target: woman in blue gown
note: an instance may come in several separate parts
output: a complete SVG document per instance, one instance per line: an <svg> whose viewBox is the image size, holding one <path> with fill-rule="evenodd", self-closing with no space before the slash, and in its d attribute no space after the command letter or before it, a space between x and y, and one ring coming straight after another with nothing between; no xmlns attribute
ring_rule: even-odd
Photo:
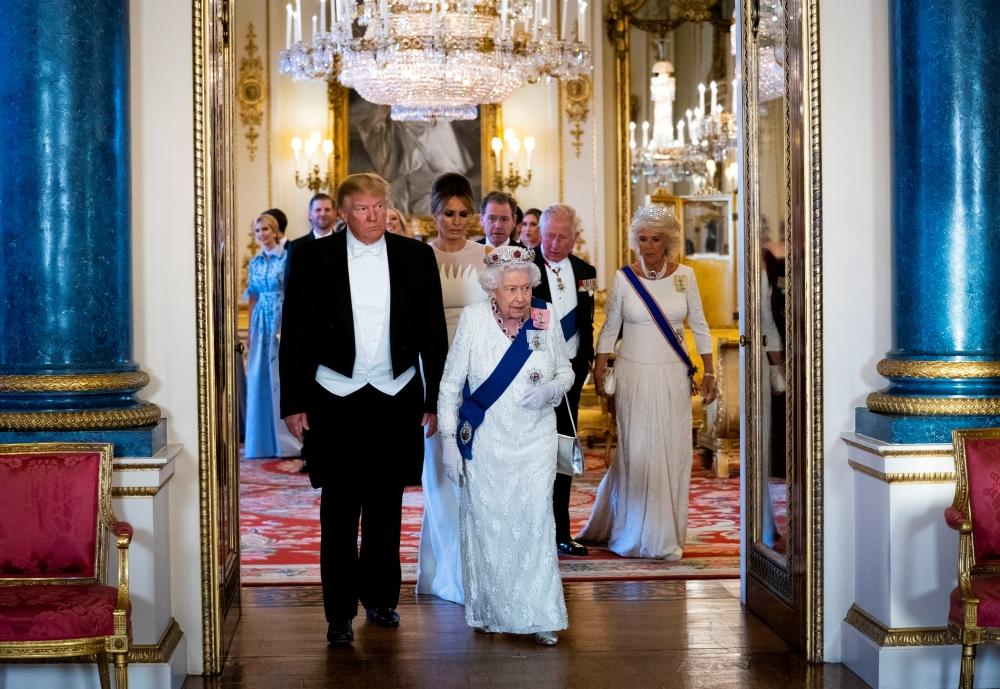
<svg viewBox="0 0 1000 689"><path fill-rule="evenodd" d="M278 243L279 225L272 215L264 213L255 220L254 229L260 250L249 262L247 295L250 305L250 316L248 342L247 391L247 421L244 454L247 458L298 457L302 446L287 429L279 414L279 393L278 352L284 289L286 250Z"/></svg>

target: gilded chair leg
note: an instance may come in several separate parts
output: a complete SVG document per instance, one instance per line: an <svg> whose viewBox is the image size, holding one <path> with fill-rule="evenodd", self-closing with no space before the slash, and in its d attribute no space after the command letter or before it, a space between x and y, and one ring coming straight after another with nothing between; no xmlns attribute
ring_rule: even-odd
<svg viewBox="0 0 1000 689"><path fill-rule="evenodd" d="M109 658L106 652L97 653L96 659L101 689L111 689L109 671Z"/></svg>
<svg viewBox="0 0 1000 689"><path fill-rule="evenodd" d="M127 689L128 685L128 676L127 653L118 653L114 655L116 679L116 685L117 689Z"/></svg>
<svg viewBox="0 0 1000 689"><path fill-rule="evenodd" d="M960 671L960 680L959 689L973 689L974 674L975 666L976 646L973 644L963 644L962 649L962 655Z"/></svg>

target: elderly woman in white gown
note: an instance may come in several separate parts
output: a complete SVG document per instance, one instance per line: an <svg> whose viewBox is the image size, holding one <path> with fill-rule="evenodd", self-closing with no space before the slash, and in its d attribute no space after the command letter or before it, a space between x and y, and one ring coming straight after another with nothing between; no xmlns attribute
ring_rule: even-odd
<svg viewBox="0 0 1000 689"><path fill-rule="evenodd" d="M507 245L487 254L480 280L491 299L464 308L441 381L438 408L445 471L457 483L461 479L460 512L461 549L467 623L478 631L534 634L538 643L551 646L558 642L556 631L566 628L568 622L556 553L552 501L557 449L555 408L574 381L559 323L550 323L550 311L544 302L531 301L531 288L541 280L530 249Z"/></svg>
<svg viewBox="0 0 1000 689"><path fill-rule="evenodd" d="M711 339L693 270L675 261L681 239L679 223L673 213L661 206L645 206L638 209L630 226L630 244L640 260L617 271L607 307L607 319L598 338L595 371L599 394L604 397L608 361L621 331L623 337L614 363L615 405L619 436L614 461L600 484L591 518L577 538L583 542L607 543L610 550L622 556L676 560L682 558L687 526L689 488L693 456L691 403L693 364L684 347L684 321L691 327L704 368L701 392L706 405L717 396L713 367ZM657 323L657 314L661 321L673 333L666 333Z"/></svg>

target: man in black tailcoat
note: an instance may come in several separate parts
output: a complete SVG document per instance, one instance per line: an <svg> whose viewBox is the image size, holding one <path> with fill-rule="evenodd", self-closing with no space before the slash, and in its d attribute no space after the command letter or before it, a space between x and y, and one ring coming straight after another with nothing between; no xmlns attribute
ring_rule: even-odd
<svg viewBox="0 0 1000 689"><path fill-rule="evenodd" d="M554 312L553 323L566 321L563 331L566 335L567 347L575 377L574 384L567 394L568 406L565 399L557 408L557 428L560 435L573 436L578 414L581 391L594 358L594 340L593 329L596 268L572 253L579 231L579 219L573 207L556 203L542 213L540 221L541 244L535 251L535 261L540 269L542 277L539 285L534 288L532 295L552 304ZM553 509L556 526L556 546L561 554L585 557L588 553L587 548L574 540L570 531L569 504L572 476L557 473L553 493Z"/></svg>
<svg viewBox="0 0 1000 689"><path fill-rule="evenodd" d="M389 184L376 174L364 173L347 177L338 188L337 205L348 230L304 243L294 250L285 294L280 354L281 414L291 433L304 442L311 482L321 489L321 574L329 643L342 645L353 641L352 621L361 601L370 623L384 627L399 627L397 608L401 578L399 552L403 487L420 483L423 455L423 437L435 434L438 387L447 351L447 338L438 268L431 248L414 240L385 232ZM360 554L358 547L359 520L361 524Z"/></svg>

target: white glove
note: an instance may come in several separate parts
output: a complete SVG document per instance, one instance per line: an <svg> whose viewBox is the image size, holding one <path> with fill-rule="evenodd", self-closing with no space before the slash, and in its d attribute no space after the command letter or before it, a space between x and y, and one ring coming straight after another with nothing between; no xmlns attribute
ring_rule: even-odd
<svg viewBox="0 0 1000 689"><path fill-rule="evenodd" d="M540 385L532 387L525 391L518 402L521 406L531 410L537 410L555 406L563 398L563 392L555 381L550 381Z"/></svg>
<svg viewBox="0 0 1000 689"><path fill-rule="evenodd" d="M769 369L769 376L772 394L781 394L786 392L787 387L784 372L784 366L781 364L770 364Z"/></svg>
<svg viewBox="0 0 1000 689"><path fill-rule="evenodd" d="M442 438L443 447L442 456L442 462L444 475L457 486L463 473L463 458L454 438Z"/></svg>

